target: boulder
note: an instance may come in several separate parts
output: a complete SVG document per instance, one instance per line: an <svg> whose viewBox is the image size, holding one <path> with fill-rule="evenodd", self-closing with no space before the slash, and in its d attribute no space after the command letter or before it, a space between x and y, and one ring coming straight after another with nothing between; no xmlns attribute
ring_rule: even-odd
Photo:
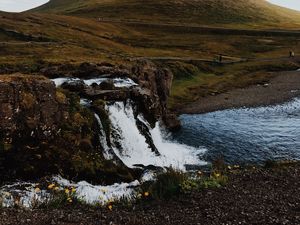
<svg viewBox="0 0 300 225"><path fill-rule="evenodd" d="M131 69L130 78L139 84L139 87L133 89L133 98L138 99L139 110L143 112L148 121L153 125L153 122L162 119L164 123L168 123L167 127L175 127L175 123L171 126L170 118L175 118L176 116L169 117L168 115L167 102L170 92L173 79L173 75L171 71L165 68L160 67L151 62L146 60L142 60L137 62ZM168 118L168 121L165 120Z"/></svg>
<svg viewBox="0 0 300 225"><path fill-rule="evenodd" d="M129 96L129 90L125 89L113 90L101 90L90 87L85 89L84 90L81 94L82 97L92 100L97 100L99 99L107 101L122 101L126 100Z"/></svg>
<svg viewBox="0 0 300 225"><path fill-rule="evenodd" d="M115 88L115 87L114 83L112 79L108 79L104 81L99 84L99 88L103 90L114 90Z"/></svg>
<svg viewBox="0 0 300 225"><path fill-rule="evenodd" d="M83 80L76 80L72 81L65 82L60 86L64 89L66 89L70 91L77 92L83 91L86 87L86 86Z"/></svg>

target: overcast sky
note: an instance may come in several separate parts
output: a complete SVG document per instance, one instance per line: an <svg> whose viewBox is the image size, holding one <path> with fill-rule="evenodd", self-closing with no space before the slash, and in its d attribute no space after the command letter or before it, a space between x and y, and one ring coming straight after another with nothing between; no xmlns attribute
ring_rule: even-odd
<svg viewBox="0 0 300 225"><path fill-rule="evenodd" d="M19 12L27 10L38 6L46 3L49 0L0 0L0 10L2 11L15 12Z"/></svg>
<svg viewBox="0 0 300 225"><path fill-rule="evenodd" d="M47 0L0 0L0 10L4 11L15 12L19 12L23 11L36 7L45 3L49 1ZM276 4L294 9L299 10L300 12L300 0L267 0L269 1Z"/></svg>
<svg viewBox="0 0 300 225"><path fill-rule="evenodd" d="M280 5L286 7L298 10L300 11L300 1L298 0L268 0L269 2Z"/></svg>

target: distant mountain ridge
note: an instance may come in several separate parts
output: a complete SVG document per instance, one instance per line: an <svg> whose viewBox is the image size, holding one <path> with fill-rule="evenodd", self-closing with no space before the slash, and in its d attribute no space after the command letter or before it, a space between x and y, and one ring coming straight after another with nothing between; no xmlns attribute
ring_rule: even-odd
<svg viewBox="0 0 300 225"><path fill-rule="evenodd" d="M295 23L300 23L300 13L296 11L276 6L264 0L175 0L76 0L52 0L46 4L33 10L33 12L38 12L60 14L69 15L92 18L99 18L141 21L156 22L172 22L200 24L253 24L254 27L256 23L269 24L282 24L294 22Z"/></svg>

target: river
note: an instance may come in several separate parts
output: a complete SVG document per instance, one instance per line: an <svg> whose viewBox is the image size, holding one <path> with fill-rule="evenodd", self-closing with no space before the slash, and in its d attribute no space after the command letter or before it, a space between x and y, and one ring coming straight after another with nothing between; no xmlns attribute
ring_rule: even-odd
<svg viewBox="0 0 300 225"><path fill-rule="evenodd" d="M255 108L246 108L218 111L210 113L194 115L183 115L180 117L183 127L180 131L174 134L174 138L181 143L197 147L202 147L208 149L202 159L209 161L219 158L223 158L228 163L235 164L252 163L262 163L268 160L285 160L289 159L300 160L300 99L296 99L291 102L279 105Z"/></svg>

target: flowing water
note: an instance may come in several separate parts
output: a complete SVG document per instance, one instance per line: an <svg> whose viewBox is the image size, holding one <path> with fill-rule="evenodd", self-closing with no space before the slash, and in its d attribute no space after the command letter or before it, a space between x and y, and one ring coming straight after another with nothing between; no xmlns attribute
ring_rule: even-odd
<svg viewBox="0 0 300 225"><path fill-rule="evenodd" d="M151 165L158 166L170 166L183 169L185 165L202 165L206 163L202 161L201 162L200 157L205 152L205 148L197 148L182 144L169 140L162 128L158 124L152 129L143 118L141 115L134 117L133 107L131 103L116 102L107 106L114 135L111 138L113 143L120 143L112 146L115 153L127 166L132 167L137 164L141 164L147 166ZM137 120L145 125L149 130L148 136L152 139L154 145L159 153L159 155L154 152L153 151L147 142L146 138L140 131L137 125Z"/></svg>
<svg viewBox="0 0 300 225"><path fill-rule="evenodd" d="M170 137L158 123L153 129L140 113L134 111L134 105L133 101L121 102L112 102L107 104L106 109L108 113L111 125L111 134L109 138L104 132L101 119L96 113L94 118L98 121L99 129L99 138L104 151L104 155L107 159L120 160L129 167L134 167L138 165L167 167L171 166L184 170L187 166L204 165L214 159L222 157L229 163L262 163L269 159L295 159L300 160L300 98L285 104L270 107L262 107L256 108L227 110L197 115L182 115L181 119L183 126L181 130ZM106 186L96 186L83 181L78 183L74 183L57 176L53 176L53 181L63 189L71 186L76 188L76 195L88 203L92 204L101 200L101 204L105 204L109 201L121 198L125 196L130 198L136 194L135 189L143 182L154 178L154 172L146 169L144 175L137 181ZM0 206L8 207L19 206L31 207L38 202L43 202L50 198L50 193L46 190L36 190L37 183L15 182L17 183L0 187ZM131 80L115 78L113 81L116 86L123 87L129 87L137 85ZM73 82L73 78L59 78L54 80L58 87L64 82ZM104 78L85 80L86 85L104 82ZM81 99L81 104L86 107L90 107L90 100Z"/></svg>
<svg viewBox="0 0 300 225"><path fill-rule="evenodd" d="M181 119L183 126L182 130L176 133L173 137L179 142L197 147L201 146L208 149L205 155L206 160L210 161L221 156L227 163L262 163L268 160L282 160L291 159L300 160L300 99L297 99L285 104L274 106L254 108L246 108L220 111L197 115L182 115Z"/></svg>

